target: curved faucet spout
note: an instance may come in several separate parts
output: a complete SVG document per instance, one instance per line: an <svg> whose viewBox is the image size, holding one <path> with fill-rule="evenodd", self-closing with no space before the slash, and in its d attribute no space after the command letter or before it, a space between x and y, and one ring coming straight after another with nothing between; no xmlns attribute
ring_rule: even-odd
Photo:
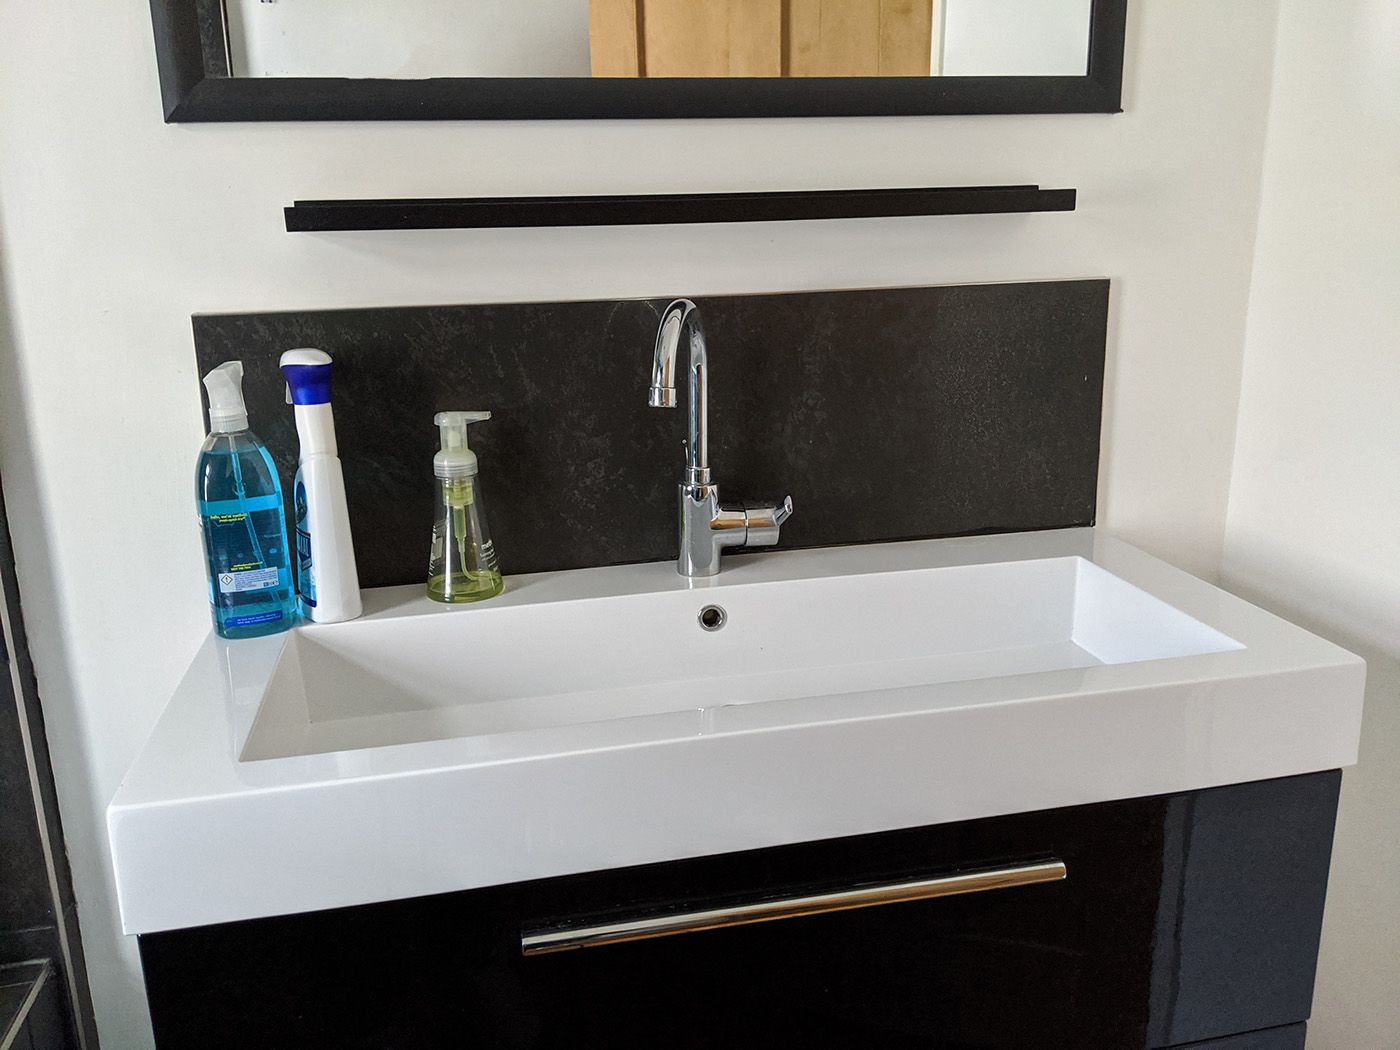
<svg viewBox="0 0 1400 1050"><path fill-rule="evenodd" d="M696 304L685 298L671 303L663 313L656 339L648 403L654 407L673 408L677 407L677 354L682 336L688 336L688 394L689 426L686 444L686 471L677 489L679 530L678 573L693 578L713 576L720 570L720 555L725 548L771 546L778 542L780 527L793 510L790 496L780 504L722 504L708 464L708 429L707 406L708 371L705 339Z"/></svg>
<svg viewBox="0 0 1400 1050"><path fill-rule="evenodd" d="M676 375L677 352L682 335L688 334L688 405L689 415L686 445L686 481L693 485L709 485L711 480L708 459L708 429L707 406L708 368L705 340L696 304L687 299L680 299L671 303L663 313L656 339L648 403L653 407L673 408L677 406Z"/></svg>

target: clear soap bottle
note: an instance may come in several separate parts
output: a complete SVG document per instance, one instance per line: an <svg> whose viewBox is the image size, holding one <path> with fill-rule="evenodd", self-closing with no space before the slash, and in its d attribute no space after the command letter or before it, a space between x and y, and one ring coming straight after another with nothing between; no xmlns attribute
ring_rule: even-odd
<svg viewBox="0 0 1400 1050"><path fill-rule="evenodd" d="M436 506L427 589L429 598L443 603L464 603L488 599L503 592L504 583L490 538L478 472L477 456L468 447L466 429L469 424L490 419L490 412L439 412L433 420L440 430L441 447L434 457L434 472L436 480Z"/></svg>

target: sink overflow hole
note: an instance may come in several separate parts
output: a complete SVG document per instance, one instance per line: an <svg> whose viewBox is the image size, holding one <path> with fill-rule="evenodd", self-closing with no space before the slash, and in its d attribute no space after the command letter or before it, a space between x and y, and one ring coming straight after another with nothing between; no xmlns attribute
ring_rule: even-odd
<svg viewBox="0 0 1400 1050"><path fill-rule="evenodd" d="M727 621L727 614L722 607L715 605L708 605L701 610L698 619L701 626L704 630L712 632L721 629Z"/></svg>

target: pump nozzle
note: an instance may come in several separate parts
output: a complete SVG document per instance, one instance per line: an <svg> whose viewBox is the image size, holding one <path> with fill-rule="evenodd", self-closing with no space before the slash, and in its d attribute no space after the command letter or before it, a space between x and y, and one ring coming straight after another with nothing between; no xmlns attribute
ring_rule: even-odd
<svg viewBox="0 0 1400 1050"><path fill-rule="evenodd" d="M491 412L446 411L435 414L434 422L440 429L441 448L434 458L434 470L437 477L444 479L464 478L477 473L477 457L469 448L466 429L469 424L491 419Z"/></svg>
<svg viewBox="0 0 1400 1050"><path fill-rule="evenodd" d="M217 366L204 376L203 381L208 394L210 431L224 434L248 429L247 413L241 390L241 385L244 369L241 361L228 361Z"/></svg>

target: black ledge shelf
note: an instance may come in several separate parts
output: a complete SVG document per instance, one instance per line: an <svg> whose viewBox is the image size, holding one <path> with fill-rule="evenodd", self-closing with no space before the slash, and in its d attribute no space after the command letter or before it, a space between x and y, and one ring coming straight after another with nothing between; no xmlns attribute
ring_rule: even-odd
<svg viewBox="0 0 1400 1050"><path fill-rule="evenodd" d="M288 232L313 232L465 228L505 228L780 221L928 215L985 214L1072 211L1076 205L1076 189L1043 189L1035 185L609 196L347 200L298 201L283 210Z"/></svg>

